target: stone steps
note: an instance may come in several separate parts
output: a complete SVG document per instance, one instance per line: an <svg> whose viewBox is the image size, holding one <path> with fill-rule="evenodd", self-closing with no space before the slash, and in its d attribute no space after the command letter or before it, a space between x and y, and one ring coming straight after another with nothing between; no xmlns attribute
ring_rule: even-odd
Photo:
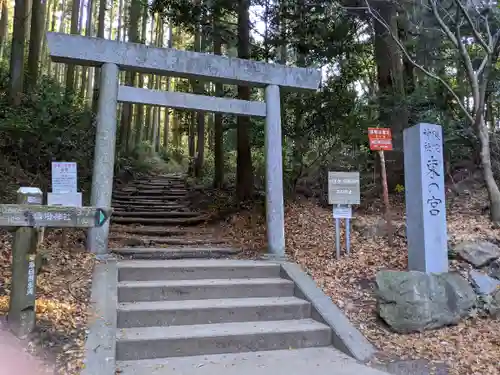
<svg viewBox="0 0 500 375"><path fill-rule="evenodd" d="M154 201L161 201L176 200L181 199L186 197L186 194L166 193L159 195L148 195L144 193L136 194L127 194L118 192L113 194L113 198L119 200L134 200L141 201L139 200Z"/></svg>
<svg viewBox="0 0 500 375"><path fill-rule="evenodd" d="M295 297L269 297L267 298L245 298L169 301L122 303L118 306L118 328L188 325L192 324L197 325L219 323L250 322L262 320L268 321L281 320L297 320L306 318L310 316L310 303Z"/></svg>
<svg viewBox="0 0 500 375"><path fill-rule="evenodd" d="M182 210L189 209L188 205L183 205L175 203L165 204L160 205L152 203L148 204L138 204L134 202L128 204L118 203L113 205L113 212L122 211L132 211L143 210L154 211L175 210Z"/></svg>
<svg viewBox="0 0 500 375"><path fill-rule="evenodd" d="M210 217L206 215L202 215L194 217L184 218L171 218L159 217L155 218L133 217L118 217L112 214L111 221L112 223L121 224L131 224L154 225L180 225L187 226L200 224L206 222Z"/></svg>
<svg viewBox="0 0 500 375"><path fill-rule="evenodd" d="M177 188L176 189L170 188L159 188L155 189L147 188L132 188L122 188L116 191L118 193L128 195L142 194L145 195L154 195L173 194L186 195L188 192L188 190L184 188L183 189Z"/></svg>
<svg viewBox="0 0 500 375"><path fill-rule="evenodd" d="M153 262L141 260L130 260L118 262L118 281L184 280L223 279L248 279L271 278L275 279L280 277L280 268L277 264L258 261L240 260L226 260L222 262L218 260L209 259L194 262L191 260L166 260Z"/></svg>
<svg viewBox="0 0 500 375"><path fill-rule="evenodd" d="M186 176L169 174L161 176L143 176L136 180L123 185L117 186L113 192L112 201L113 213L110 220L112 224L128 225L163 226L194 226L206 223L211 217L206 213L190 208L190 188L186 182ZM164 258L171 258L174 256L164 253ZM142 233L148 236L149 233ZM195 255L190 252L190 256Z"/></svg>
<svg viewBox="0 0 500 375"><path fill-rule="evenodd" d="M358 363L351 358L332 347L315 347L311 348L262 351L181 357L128 361L118 361L117 365L120 375L283 375L387 375L386 373L370 368Z"/></svg>
<svg viewBox="0 0 500 375"><path fill-rule="evenodd" d="M115 217L129 217L150 218L190 218L195 217L200 215L200 212L184 211L123 211L114 211L113 213Z"/></svg>
<svg viewBox="0 0 500 375"><path fill-rule="evenodd" d="M218 279L186 280L159 280L137 281L123 281L118 283L118 297L121 302L148 301L155 300L159 301L170 300L206 299L233 298L267 297L286 296L293 296L293 282L279 278L257 278L253 279Z"/></svg>
<svg viewBox="0 0 500 375"><path fill-rule="evenodd" d="M167 247L163 248L153 247L126 247L111 249L111 251L122 256L134 259L146 259L155 260L168 259L217 258L222 258L238 254L241 250L231 247L199 246L179 246L175 247Z"/></svg>
<svg viewBox="0 0 500 375"><path fill-rule="evenodd" d="M142 227L124 226L119 227L121 228L115 229L115 233L122 233L135 234L149 236L163 236L186 235L192 233L192 231L190 228L176 227ZM205 233L198 228L197 233Z"/></svg>
<svg viewBox="0 0 500 375"><path fill-rule="evenodd" d="M262 350L273 350L330 345L332 338L331 328L311 318L311 306L309 302L294 296L294 282L280 277L280 265L276 263L238 260L202 260L148 261L132 260L119 262L117 269L118 276L117 291L118 300L117 319L116 359L120 361L130 361L159 358L168 358Z"/></svg>
<svg viewBox="0 0 500 375"><path fill-rule="evenodd" d="M118 331L116 344L117 360L134 360L164 357L179 357L186 356L270 350L293 348L302 348L318 346L325 346L331 344L331 331L329 327L312 319L302 319L298 320L246 322L159 327L126 328Z"/></svg>
<svg viewBox="0 0 500 375"><path fill-rule="evenodd" d="M116 371L122 375L247 375L276 374L301 375L312 373L323 375L383 375L383 373L365 367L333 348L334 331L325 321L316 319L311 302L297 295L295 282L282 277L283 269L279 263L264 261L230 260L183 260L150 261L142 260L122 260L117 263L116 359Z"/></svg>
<svg viewBox="0 0 500 375"><path fill-rule="evenodd" d="M186 247L195 246L201 246L202 249L211 246L227 243L227 240L207 237L205 238L178 237L174 238L170 237L130 237L125 235L113 234L109 238L113 240L122 240L125 246L140 247L153 247L158 244L163 245L188 246ZM129 249L128 252L135 251Z"/></svg>

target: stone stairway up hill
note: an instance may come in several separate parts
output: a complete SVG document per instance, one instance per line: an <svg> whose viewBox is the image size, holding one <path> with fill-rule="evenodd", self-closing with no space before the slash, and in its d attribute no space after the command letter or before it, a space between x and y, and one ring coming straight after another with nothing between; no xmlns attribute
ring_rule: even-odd
<svg viewBox="0 0 500 375"><path fill-rule="evenodd" d="M182 175L164 175L132 182L114 191L111 241L121 238L138 240L140 245L113 249L120 257L97 264L94 273L92 300L99 317L91 327L86 345L85 375L281 375L382 375L386 373L362 365L352 357L365 360L375 351L372 347L330 300L298 266L287 262L226 259L199 259L211 257L228 257L236 249L213 245L218 241L207 233L199 234L206 215L193 209L189 197L189 189Z"/></svg>
<svg viewBox="0 0 500 375"><path fill-rule="evenodd" d="M166 174L164 175L146 176L123 185L115 187L112 200L113 214L111 218L111 230L110 239L121 244L116 248L112 249L115 253L128 257L153 259L157 258L220 257L236 254L239 250L226 245L228 241L215 235L203 225L209 220L209 215L196 209L191 202L191 192L186 180L186 176L182 174Z"/></svg>

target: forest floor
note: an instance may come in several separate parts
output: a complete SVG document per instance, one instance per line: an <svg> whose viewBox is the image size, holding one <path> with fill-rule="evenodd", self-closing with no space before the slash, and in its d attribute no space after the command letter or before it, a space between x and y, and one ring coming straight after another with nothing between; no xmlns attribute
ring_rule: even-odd
<svg viewBox="0 0 500 375"><path fill-rule="evenodd" d="M80 231L68 231L67 238L67 245L63 249L60 245L61 231L57 230L47 234L42 249L46 262L37 278L37 296L36 305L37 323L35 331L24 343L27 348L38 356L49 362L55 363L57 374L73 375L79 374L82 367L83 351L88 320L91 281L93 268L93 256L86 252L81 239L84 233ZM8 312L11 277L11 252L12 234L0 230L0 317Z"/></svg>
<svg viewBox="0 0 500 375"><path fill-rule="evenodd" d="M399 360L427 360L431 368L435 365L435 374L472 375L498 375L500 371L500 320L473 318L464 320L456 326L419 333L402 335L393 332L377 317L374 290L376 272L383 269L407 270L407 248L404 233L404 205L400 202L393 202L394 220L396 231L393 246L388 246L387 238L368 236L355 224L351 236L351 254L347 257L344 253L339 261L335 259L335 243L334 222L330 208L322 208L314 201L302 199L286 206L286 249L290 257L305 269L344 312L350 320L380 352L375 362L385 362ZM448 202L448 233L451 247L461 241L475 239L500 241L500 230L494 228L482 210L487 205L486 192L481 190ZM265 221L260 212L249 212L234 215L225 225L225 237L233 237L235 244L247 249L245 256L250 257L258 256L266 246L265 239ZM380 223L382 216L382 208L380 202L365 203L365 207L355 211L355 220L363 222L363 228ZM451 269L463 267L459 260L451 260Z"/></svg>
<svg viewBox="0 0 500 375"><path fill-rule="evenodd" d="M330 208L323 208L314 200L298 199L286 206L286 242L288 255L303 267L344 312L357 328L380 350L377 361L385 362L393 360L422 359L439 367L444 364L447 370L438 374L469 375L498 375L500 352L500 321L478 318L465 319L457 326L415 334L400 335L392 332L377 318L374 291L374 279L377 271L384 269L405 270L407 263L406 241L403 235L404 207L401 202L393 202L394 222L397 229L392 248L383 237L367 236L363 228L380 223L382 216L382 207L379 201L366 202L356 211L351 236L351 254L336 261L334 225ZM53 357L60 374L77 375L82 368L83 348L88 317L89 296L94 257L84 251L82 231L68 231L67 246L62 250L60 230L47 233L43 251L48 261L37 278L37 311L38 325L30 344L44 353L44 358ZM448 228L451 245L464 240L477 239L500 240L500 233L491 224L482 210L486 205L486 192L480 191L448 202ZM262 207L230 215L226 220L211 226L225 238L233 238L234 245L245 249L242 257L251 258L260 256L266 247L265 224ZM10 284L10 254L11 234L0 231L0 315L7 313ZM452 260L452 268L460 262Z"/></svg>

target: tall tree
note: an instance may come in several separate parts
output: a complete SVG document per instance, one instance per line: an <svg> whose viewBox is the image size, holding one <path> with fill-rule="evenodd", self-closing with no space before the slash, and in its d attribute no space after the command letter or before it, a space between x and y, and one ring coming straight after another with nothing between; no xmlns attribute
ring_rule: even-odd
<svg viewBox="0 0 500 375"><path fill-rule="evenodd" d="M23 91L24 69L24 55L25 47L26 25L27 17L25 7L27 6L27 2L23 0L15 0L14 18L12 40L11 50L10 67L9 98L13 105L20 105L21 101L21 95Z"/></svg>
<svg viewBox="0 0 500 375"><path fill-rule="evenodd" d="M201 177L204 155L205 129L205 113L199 110L193 118L196 123L196 153L193 162L193 172L195 177ZM202 25L204 16L200 11L200 15L195 26L194 45L194 52L203 52L203 46L202 46L204 37L202 33ZM194 94L203 94L204 88L203 83L198 79L192 81L192 86ZM201 8L202 4L202 0L195 0L195 7ZM193 137L192 143L195 136L194 131L189 135Z"/></svg>
<svg viewBox="0 0 500 375"><path fill-rule="evenodd" d="M66 0L62 0L60 9L59 28L59 32L64 34L65 30L65 22L67 9L67 5ZM58 81L61 79L61 71L60 73L61 68L64 69L65 65L58 63L55 68L55 76Z"/></svg>
<svg viewBox="0 0 500 375"><path fill-rule="evenodd" d="M223 142L223 115L217 112L214 116L214 182L213 184L215 188L221 188L224 181L224 165ZM220 7L214 7L213 12L213 53L216 55L222 55L222 38L219 19L220 19ZM224 87L222 83L216 81L215 86L215 96L220 97L224 97Z"/></svg>
<svg viewBox="0 0 500 375"><path fill-rule="evenodd" d="M92 81L93 77L93 73L92 68L88 68L87 66L82 66L81 81L81 92L80 94L82 98L86 98L87 92L92 92L92 87L93 83ZM85 36L92 36L92 30L93 10L95 3L93 0L87 0L87 12L86 17Z"/></svg>
<svg viewBox="0 0 500 375"><path fill-rule="evenodd" d="M403 131L408 125L408 113L405 101L404 79L402 54L390 33L398 34L399 26L398 19L405 17L398 17L398 9L396 3L389 1L379 1L377 5L377 12L384 21L390 28L390 32L378 22L374 22L374 52L377 69L378 94L379 102L379 124L383 127L390 127L393 135L393 151L387 155L388 167L388 180L391 190L398 184L404 184L402 148Z"/></svg>
<svg viewBox="0 0 500 375"><path fill-rule="evenodd" d="M0 59L2 59L4 54L6 44L7 44L8 29L9 21L9 13L8 0L2 0L1 3L1 7L0 30Z"/></svg>
<svg viewBox="0 0 500 375"><path fill-rule="evenodd" d="M237 120L237 177L236 186L237 196L241 201L251 199L253 194L254 185L252 160L250 142L250 127L251 125L249 116L239 116ZM250 0L238 0L238 57L244 59L250 59L250 23L249 14ZM238 98L244 100L250 100L250 88L246 85L238 85Z"/></svg>
<svg viewBox="0 0 500 375"><path fill-rule="evenodd" d="M133 135L132 122L134 105L128 103L124 103L122 109L121 125L122 133L122 138L121 140L124 151L128 151L132 143ZM141 0L131 0L130 11L130 16L128 26L129 33L128 36L128 41L132 43L139 43L139 35L138 30L141 13ZM126 71L126 86L134 86L136 75L136 73L131 71Z"/></svg>
<svg viewBox="0 0 500 375"><path fill-rule="evenodd" d="M163 144L164 148L168 148L168 140L170 129L169 130L170 120L170 112L168 107L166 107L165 110L164 128L163 139ZM167 46L168 48L172 48L173 26L171 23L169 26L168 24L168 30L167 39L168 37ZM170 91L170 89L171 77L167 76L166 81L166 91Z"/></svg>
<svg viewBox="0 0 500 375"><path fill-rule="evenodd" d="M106 0L100 0L99 7L98 24L97 37L104 38L105 26L106 4ZM93 90L92 109L93 113L97 113L97 108L99 91L100 79L100 68L95 68L95 82ZM119 19L122 17L118 14Z"/></svg>
<svg viewBox="0 0 500 375"><path fill-rule="evenodd" d="M35 87L38 80L40 56L41 56L41 45L45 27L45 20L46 0L32 0L32 11L30 39L28 59L27 80L27 89L29 90Z"/></svg>
<svg viewBox="0 0 500 375"><path fill-rule="evenodd" d="M145 125L144 126L145 109L145 105L138 105L138 114L136 120L136 126L135 124L137 130L136 145L138 145L143 141ZM149 10L149 5L146 3L144 6L143 11L140 37L142 42L145 43L147 38L147 30ZM139 74L139 87L142 88L144 87L145 78L145 74Z"/></svg>
<svg viewBox="0 0 500 375"><path fill-rule="evenodd" d="M80 0L72 0L71 17L71 23L70 30L71 34L79 34L79 20ZM73 64L68 64L66 70L66 93L68 94L75 90L75 78L76 66Z"/></svg>
<svg viewBox="0 0 500 375"><path fill-rule="evenodd" d="M152 135L153 121L152 116L153 106L147 106L145 109L146 113L145 120L145 128L144 132L146 140L151 141L152 139ZM155 38L156 20L158 17L157 13L152 15L151 20L149 42L150 44L154 45ZM147 89L154 89L154 75L149 73L147 81Z"/></svg>
<svg viewBox="0 0 500 375"><path fill-rule="evenodd" d="M25 15L25 24L26 22L25 29L25 45L27 46L29 45L30 37L30 29L29 25L31 24L31 20L32 12L31 8L32 4L32 0L25 0L25 5L24 9Z"/></svg>

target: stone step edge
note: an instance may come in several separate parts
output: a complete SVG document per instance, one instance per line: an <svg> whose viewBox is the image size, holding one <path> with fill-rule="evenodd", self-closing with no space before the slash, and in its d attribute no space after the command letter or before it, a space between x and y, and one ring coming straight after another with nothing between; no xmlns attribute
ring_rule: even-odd
<svg viewBox="0 0 500 375"><path fill-rule="evenodd" d="M308 318L306 319L270 321L250 322L222 323L160 327L123 328L117 331L116 342L133 342L178 339L194 339L204 337L226 337L238 335L253 335L274 334L300 332L308 332L326 330L330 331L330 327L313 319Z"/></svg>

